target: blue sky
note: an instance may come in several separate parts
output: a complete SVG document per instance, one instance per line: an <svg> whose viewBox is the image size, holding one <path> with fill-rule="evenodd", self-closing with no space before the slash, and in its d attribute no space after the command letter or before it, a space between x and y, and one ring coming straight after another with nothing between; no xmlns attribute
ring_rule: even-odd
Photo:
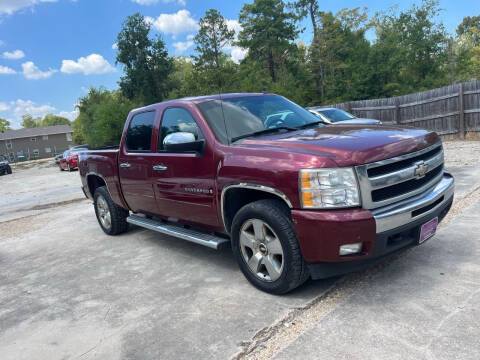
<svg viewBox="0 0 480 360"><path fill-rule="evenodd" d="M19 128L22 114L29 113L35 116L42 116L48 113L61 114L72 119L76 116L74 106L90 86L104 86L109 89L117 88L117 83L122 73L121 67L115 65L116 50L112 46L115 42L116 36L125 17L138 11L151 19L155 34L161 32L171 55L188 56L193 50L192 37L197 27L198 20L209 8L217 8L229 22L230 27L238 30L238 14L244 1L198 0L0 0L0 117L8 119L14 128ZM480 14L480 0L443 0L439 3L444 10L441 19L449 32L453 32L464 16ZM320 0L322 10L335 12L345 7L368 6L370 15L396 4L402 9L411 7L414 1L408 0L388 1ZM242 49L227 49L235 60L241 59ZM306 43L310 40L311 32L306 21L307 29L301 37Z"/></svg>

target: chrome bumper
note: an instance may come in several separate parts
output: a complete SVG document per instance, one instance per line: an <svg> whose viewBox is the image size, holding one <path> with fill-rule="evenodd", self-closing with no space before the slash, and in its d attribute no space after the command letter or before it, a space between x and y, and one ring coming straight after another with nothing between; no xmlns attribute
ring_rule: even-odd
<svg viewBox="0 0 480 360"><path fill-rule="evenodd" d="M376 222L376 234L380 233L402 226L427 215L431 213L449 201L454 193L454 179L446 170L440 182L427 191L412 198L387 206L373 210L372 213ZM413 214L417 210L421 212L417 215ZM428 206L434 203L436 204L430 208ZM420 209L425 208L425 212Z"/></svg>

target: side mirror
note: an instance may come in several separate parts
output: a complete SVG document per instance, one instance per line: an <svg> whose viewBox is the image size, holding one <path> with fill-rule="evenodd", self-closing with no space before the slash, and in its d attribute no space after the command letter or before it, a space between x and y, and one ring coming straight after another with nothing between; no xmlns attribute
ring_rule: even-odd
<svg viewBox="0 0 480 360"><path fill-rule="evenodd" d="M168 152L180 153L183 152L196 152L200 153L203 152L205 142L202 140L195 140L195 136L191 133L187 132L178 132L169 134L164 138L163 143L164 150Z"/></svg>

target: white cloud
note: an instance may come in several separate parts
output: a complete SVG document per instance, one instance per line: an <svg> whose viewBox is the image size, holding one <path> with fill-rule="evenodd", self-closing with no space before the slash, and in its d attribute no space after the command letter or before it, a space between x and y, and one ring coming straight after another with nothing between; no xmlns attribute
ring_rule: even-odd
<svg viewBox="0 0 480 360"><path fill-rule="evenodd" d="M3 46L5 43L3 40L0 40L0 46Z"/></svg>
<svg viewBox="0 0 480 360"><path fill-rule="evenodd" d="M159 0L131 0L131 1L141 5L150 5L158 3ZM184 6L186 6L186 0L162 0L163 3L170 3L175 2L179 5Z"/></svg>
<svg viewBox="0 0 480 360"><path fill-rule="evenodd" d="M82 72L86 75L93 74L101 74L108 73L116 71L114 67L106 60L101 55L95 54L91 54L86 57L80 57L77 61L71 60L63 60L62 62L61 71L69 74Z"/></svg>
<svg viewBox="0 0 480 360"><path fill-rule="evenodd" d="M6 111L10 109L10 106L8 104L1 102L0 103L0 112L2 112Z"/></svg>
<svg viewBox="0 0 480 360"><path fill-rule="evenodd" d="M31 80L45 79L48 78L56 72L58 70L50 69L47 71L42 71L31 61L29 61L22 64L23 72L24 77Z"/></svg>
<svg viewBox="0 0 480 360"><path fill-rule="evenodd" d="M111 48L114 50L118 49L118 45L119 44L115 43L113 44L112 44Z"/></svg>
<svg viewBox="0 0 480 360"><path fill-rule="evenodd" d="M47 2L56 2L59 0L1 0L0 3L0 14L6 14L10 15L19 10L23 8L31 7L37 4Z"/></svg>
<svg viewBox="0 0 480 360"><path fill-rule="evenodd" d="M238 64L240 61L244 59L248 52L248 49L244 49L240 47L234 46L231 50L231 60Z"/></svg>
<svg viewBox="0 0 480 360"><path fill-rule="evenodd" d="M173 14L162 14L156 19L149 17L144 18L149 23L157 30L167 34L177 35L178 34L187 32L196 31L199 26L196 20L193 18L188 10L183 9Z"/></svg>
<svg viewBox="0 0 480 360"><path fill-rule="evenodd" d="M3 54L3 58L8 59L20 59L26 56L22 50L15 50L11 52L5 51Z"/></svg>
<svg viewBox="0 0 480 360"><path fill-rule="evenodd" d="M8 67L0 65L0 75L3 75L16 74L16 71Z"/></svg>
<svg viewBox="0 0 480 360"><path fill-rule="evenodd" d="M79 113L78 109L68 112L69 111L61 111L57 113L56 114L56 115L64 117L72 121L76 119Z"/></svg>
<svg viewBox="0 0 480 360"><path fill-rule="evenodd" d="M49 104L38 104L31 100L18 99L7 103L0 102L0 112L2 112L2 117L6 118L11 124L12 128L17 129L21 127L22 115L29 114L34 118L38 117L42 118L49 113L68 118L70 120L75 120L78 115L78 109L71 111L59 111L53 106Z"/></svg>
<svg viewBox="0 0 480 360"><path fill-rule="evenodd" d="M194 42L192 40L188 40L184 42L175 42L174 41L173 46L175 49L175 53L178 54L184 53L187 50L192 46L193 46Z"/></svg>

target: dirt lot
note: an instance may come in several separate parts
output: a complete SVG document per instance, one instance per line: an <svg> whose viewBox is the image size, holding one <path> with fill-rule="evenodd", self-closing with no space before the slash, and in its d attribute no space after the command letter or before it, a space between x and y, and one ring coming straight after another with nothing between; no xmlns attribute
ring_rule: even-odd
<svg viewBox="0 0 480 360"><path fill-rule="evenodd" d="M287 296L272 296L253 289L242 276L229 249L217 252L197 245L137 228L119 237L108 237L99 229L90 201L83 199L78 173L60 172L56 167L43 165L14 169L14 175L0 177L0 270L0 359L226 359L230 358L281 359L353 358L360 359L477 359L480 351L480 331L478 326L480 293L480 235L477 230L480 218L480 142L454 142L445 143L446 164L456 177L457 191L453 211L440 228L437 235L422 246L402 252L380 266L363 272L324 281L312 281Z"/></svg>

